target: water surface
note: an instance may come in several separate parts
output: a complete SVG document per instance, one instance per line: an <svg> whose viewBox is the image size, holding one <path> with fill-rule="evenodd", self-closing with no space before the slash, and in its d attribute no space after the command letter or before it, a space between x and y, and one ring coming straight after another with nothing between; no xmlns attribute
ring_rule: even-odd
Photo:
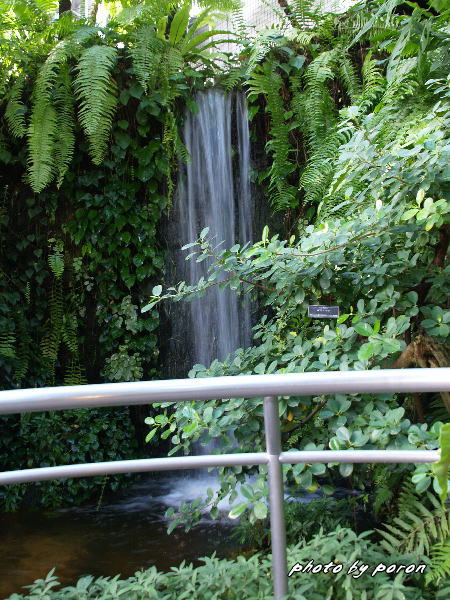
<svg viewBox="0 0 450 600"><path fill-rule="evenodd" d="M99 510L95 505L50 511L28 509L13 513L0 513L0 598L4 599L15 593L23 593L22 586L31 584L34 580L44 577L55 566L56 573L63 585L73 585L82 575L113 576L120 573L123 578L133 575L137 570L155 565L159 570L168 570L172 566L177 566L183 560L199 564L198 558L216 552L218 557L224 557L237 547L229 537L234 523L228 520L212 521L205 519L197 526L186 534L182 528L177 529L169 536L166 532L167 524L162 517L168 505L178 506L181 500L193 499L204 492L213 480L169 475L148 476L140 483L133 486L126 492L104 501Z"/></svg>

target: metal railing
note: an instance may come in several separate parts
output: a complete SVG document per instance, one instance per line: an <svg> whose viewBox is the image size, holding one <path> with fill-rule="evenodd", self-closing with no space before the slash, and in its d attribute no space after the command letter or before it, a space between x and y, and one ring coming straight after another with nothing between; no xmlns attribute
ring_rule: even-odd
<svg viewBox="0 0 450 600"><path fill-rule="evenodd" d="M286 538L284 515L284 492L282 470L282 464L315 463L431 463L439 460L439 451L423 450L364 450L282 451L278 404L277 396L303 396L332 394L416 392L435 392L450 391L450 368L322 372L293 374L257 375L107 384L87 385L0 391L0 414L8 414L93 407L117 406L230 398L249 398L264 397L264 413L266 452L142 459L59 466L0 472L0 485L65 478L124 473L201 468L202 467L268 465L269 501L272 548L272 573L275 600L279 600L288 593Z"/></svg>

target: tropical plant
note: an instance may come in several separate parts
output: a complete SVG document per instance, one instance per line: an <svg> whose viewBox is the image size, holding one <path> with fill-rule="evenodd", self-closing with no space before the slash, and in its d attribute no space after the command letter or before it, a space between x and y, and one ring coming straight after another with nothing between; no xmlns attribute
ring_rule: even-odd
<svg viewBox="0 0 450 600"><path fill-rule="evenodd" d="M382 530L378 530L382 537L381 546L390 553L404 552L416 554L418 560L424 555L431 558L430 568L426 578L427 582L434 582L439 584L442 579L450 576L450 569L448 548L450 543L450 515L446 507L440 504L434 495L428 492L424 495L419 496L412 487L411 483L406 483L398 498L396 515L390 523L385 523Z"/></svg>
<svg viewBox="0 0 450 600"><path fill-rule="evenodd" d="M181 300L202 295L212 285L228 286L240 293L251 293L259 298L263 315L254 330L254 345L208 365L194 365L190 375L196 377L245 373L272 373L379 368L442 367L450 364L447 342L450 330L448 262L449 230L449 91L446 79L426 80L430 74L441 77L445 71L447 35L444 20L415 7L412 15L392 17L398 28L386 34L391 43L383 47L386 71L373 56L380 51L377 40L363 62L364 82L360 86L342 43L320 53L303 70L304 86L293 87L299 98L295 128L301 127L310 154L300 178L310 199L321 200L315 225L300 220L298 242L293 234L287 241L268 234L267 226L257 244L224 249L204 231L188 246L190 260L212 260L207 279L190 286L183 282L164 293L158 285L145 309L152 309L162 300ZM429 409L427 398L385 395L366 398L338 395L331 397L281 399L280 413L287 443L297 449L348 448L438 448L442 424ZM176 430L171 429L173 452L187 450L203 434L231 452L229 431L233 432L241 450L263 446L262 399L244 400L227 401L226 412L222 401L212 401L175 409ZM266 94L267 106L278 133L268 146L276 149L270 170L269 192L290 185L287 174L299 172L290 157L288 123L294 114L284 113L283 63L288 74L296 68L279 60L290 52L279 45L254 72L249 81L251 95ZM285 468L287 479L309 490L333 480L332 465L300 465ZM308 304L338 304L343 315L326 325L307 316ZM339 465L339 475L352 478L352 486L365 490L371 479L371 468ZM337 113L329 84L338 75L351 104ZM243 472L229 470L221 472L223 496L245 482ZM414 476L418 491L424 491L432 482L430 466L418 467ZM261 518L259 507L266 491L261 470L255 488L253 519ZM448 473L432 483L437 493L446 493ZM440 393L440 406L450 415L449 394ZM349 49L363 37L353 33L348 39ZM396 5L387 2L384 9L390 16ZM412 41L407 51L402 39ZM402 466L403 475L411 469Z"/></svg>
<svg viewBox="0 0 450 600"><path fill-rule="evenodd" d="M31 113L24 99L24 87L32 81L33 75L23 62L14 63L14 76L9 76L4 84L7 101L5 116L12 135L21 138L28 136L29 160L29 182L34 192L40 192L56 177L60 186L72 159L74 148L74 111L78 108L78 118L90 145L90 153L94 164L99 165L105 158L120 91L112 74L115 64L124 55L130 54L136 76L146 93L151 88L154 94L160 92L162 103L166 106L164 140L172 162L177 148L181 147L173 111L173 101L184 91L184 70L191 66L217 67L212 49L229 40L230 32L212 29L201 31L202 27L210 24L214 7L222 4L210 4L202 11L193 24L189 24L191 2L163 4L166 14L161 15L161 7L154 4L144 5L143 9L125 10L110 21L107 28L97 27L88 22L63 16L55 25L46 21L47 27L42 33L47 43L36 50L34 68L37 72L31 95ZM236 3L222 3L225 7L234 8ZM5 22L5 34L12 35ZM70 78L73 71L77 77Z"/></svg>

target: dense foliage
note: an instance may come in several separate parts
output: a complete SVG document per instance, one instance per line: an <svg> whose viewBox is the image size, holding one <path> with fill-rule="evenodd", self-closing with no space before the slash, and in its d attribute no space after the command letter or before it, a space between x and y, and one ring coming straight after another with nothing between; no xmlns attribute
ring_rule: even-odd
<svg viewBox="0 0 450 600"><path fill-rule="evenodd" d="M178 139L174 113L181 113L192 92L210 70L210 55L204 57L204 69L193 70L189 64L202 58L197 46L212 36L195 32L210 11L206 11L195 27L188 24L188 10L185 6L165 29L162 25L177 7L169 3L158 8L150 27L147 7L130 7L104 28L66 13L55 20L51 17L54 4L23 2L1 4L0 41L3 50L0 99L4 116L0 124L1 203L0 208L0 388L150 379L158 372L157 310L142 316L139 310L153 278L161 277L164 260L156 226L170 199L170 172ZM73 460L72 415L65 413L52 417L47 415L13 416L0 419L0 461L3 468L56 464ZM122 409L105 413L98 411L82 424L86 430L76 457L103 461L114 445L117 459L136 456L132 421ZM32 487L31 498L47 505L86 497L85 490L96 491L96 480L78 481L63 487L53 483ZM5 491L6 506L15 507L26 490L9 486ZM159 46L158 75L147 62L150 42ZM120 431L112 443L102 434L105 418L110 420L110 431ZM143 423L136 412L131 415L139 433Z"/></svg>
<svg viewBox="0 0 450 600"><path fill-rule="evenodd" d="M411 12L395 11L400 2L376 3L369 12L359 5L344 20L320 19L316 30L272 36L248 81L250 94L265 106L270 119L268 186L275 206L290 207L290 236L270 235L267 226L259 243L225 249L205 230L186 248L189 260L211 260L208 278L193 285L180 284L164 293L157 285L146 308L152 309L162 300L182 300L200 296L212 285L228 286L240 293L254 292L263 308L251 348L240 349L223 362L193 366L191 377L244 374L448 366L450 321L448 248L449 244L449 146L450 92L448 85L448 14L434 15L414 4ZM399 448L436 449L443 421L449 420L450 396L445 392L433 397L414 394L286 398L280 401L285 447L297 450ZM254 451L263 448L262 398L252 400L216 400L164 409L160 417L148 419L152 436L165 430L172 440L173 450L188 452L193 442L215 440L220 450ZM411 476L412 466L382 467L345 464L285 465L285 475L293 493L320 488L327 494L341 478L348 478L350 486L370 493L383 518L388 516L388 503ZM229 516L236 517L248 509L252 522L267 516L265 474L263 467L253 469L254 483L248 483L243 469L221 469L221 494L206 501L213 515L219 497L240 490L247 500L233 508ZM435 492L444 494L448 479L432 480L431 465L420 465L412 476L418 492L423 493L432 483ZM328 323L307 317L309 304L340 305L341 317ZM202 507L183 505L171 525L198 518ZM448 543L448 522L427 548ZM418 505L406 529L421 518ZM394 500L390 517L399 509Z"/></svg>
<svg viewBox="0 0 450 600"><path fill-rule="evenodd" d="M104 28L66 13L52 20L52 2L0 2L5 9L0 25L0 47L5 51L0 70L0 101L4 118L0 124L1 202L0 209L0 334L1 386L5 388L150 378L156 374L158 305L162 300L190 300L215 285L252 295L261 309L252 347L238 350L222 362L193 366L190 376L448 366L450 323L448 246L450 241L450 167L449 10L438 0L417 3L398 0L362 2L341 16L316 12L310 0L280 3L280 26L249 33L234 2L202 3L204 10L192 21L189 2L126 2ZM187 247L189 260L211 261L208 279L163 290L163 257L157 237L159 217L171 203L177 159L189 160L179 133L185 108L195 111L194 91L213 85L247 90L254 142L265 147L264 163L255 178L276 211L282 211L285 229L274 234L270 223L257 243L222 248L206 228ZM305 464L284 467L291 494L320 489L327 496L343 481L370 501L383 546L396 562L398 551L430 556L430 574L414 581L380 575L379 585L368 593L362 579L298 578L297 598L432 598L449 575L449 513L434 493L446 499L449 453L433 479L432 466ZM281 398L280 405L284 448L303 450L370 448L436 449L449 427L450 393L432 394ZM8 467L69 462L127 456L134 452L127 411L108 412L108 432L115 432L113 443L104 439L104 415L81 412L1 418L0 458ZM160 408L160 414L148 417L149 441L170 440L172 453L189 452L194 442L216 440L218 451L255 451L264 447L261 398L207 401ZM209 562L203 570L181 569L174 578L151 571L125 583L81 581L88 594L142 593L146 585L152 594L192 593L186 581L206 586L202 598L271 594L266 559L228 563ZM232 519L245 514L250 526L267 518L265 469L220 469L221 492L169 513L172 529L183 521L190 526L207 506L214 518L220 498L240 491L246 500L230 510ZM384 561L376 549L347 530L337 529L294 548L295 561L323 554L332 560L349 545L364 547L364 560ZM28 495L46 503L86 498L91 485L81 481L46 485ZM238 34L201 27L209 25L216 8L232 10ZM342 316L327 323L307 317L308 304L339 304ZM25 489L9 487L6 500L12 508L24 497ZM237 58L217 51L227 38L239 49ZM216 591L210 582L211 564L221 576ZM68 589L53 596L69 598L78 593ZM54 585L52 578L37 585L37 591ZM81 441L72 434L83 428Z"/></svg>

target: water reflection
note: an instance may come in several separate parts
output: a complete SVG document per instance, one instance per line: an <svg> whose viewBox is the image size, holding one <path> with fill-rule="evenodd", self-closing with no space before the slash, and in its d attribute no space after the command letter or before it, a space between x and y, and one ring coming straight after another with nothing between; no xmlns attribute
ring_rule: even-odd
<svg viewBox="0 0 450 600"><path fill-rule="evenodd" d="M98 511L95 505L46 512L29 510L0 515L1 544L0 549L0 598L6 598L14 592L22 592L21 587L45 576L51 568L56 567L56 574L64 585L72 585L82 575L90 574L95 576L120 574L124 577L133 575L137 570L155 565L158 569L165 570L177 565L183 560L196 563L198 558L216 551L218 556L225 556L236 548L229 536L234 523L228 520L212 521L205 519L195 528L186 534L181 528L167 536L163 515L168 505L178 505L181 500L193 499L214 485L213 479L199 480L192 484L192 478L165 475L149 475L141 482L115 498L106 499Z"/></svg>

